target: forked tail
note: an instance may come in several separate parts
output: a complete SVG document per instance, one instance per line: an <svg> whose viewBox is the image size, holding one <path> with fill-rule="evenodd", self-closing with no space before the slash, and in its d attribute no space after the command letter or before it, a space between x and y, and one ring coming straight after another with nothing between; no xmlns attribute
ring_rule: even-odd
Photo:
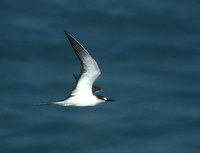
<svg viewBox="0 0 200 153"><path fill-rule="evenodd" d="M62 102L51 102L47 103L42 103L38 104L38 106L51 105L58 104L58 105Z"/></svg>

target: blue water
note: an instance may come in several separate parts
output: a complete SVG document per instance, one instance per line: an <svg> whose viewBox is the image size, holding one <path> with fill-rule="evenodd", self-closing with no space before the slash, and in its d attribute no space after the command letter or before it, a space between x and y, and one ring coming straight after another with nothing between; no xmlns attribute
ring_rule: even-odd
<svg viewBox="0 0 200 153"><path fill-rule="evenodd" d="M0 5L0 34L0 146L0 153L200 153L200 8L200 2L196 0L187 1L131 0L122 1L118 0L84 0L35 1L31 0L11 1L1 0ZM62 30L66 30L79 40L97 61L102 72L102 74L95 83L103 89L102 95L117 100L112 103L105 103L92 107L81 108L53 106L39 107L37 103L57 101L66 97L70 92L75 81L72 74L78 74L80 70L79 62Z"/></svg>

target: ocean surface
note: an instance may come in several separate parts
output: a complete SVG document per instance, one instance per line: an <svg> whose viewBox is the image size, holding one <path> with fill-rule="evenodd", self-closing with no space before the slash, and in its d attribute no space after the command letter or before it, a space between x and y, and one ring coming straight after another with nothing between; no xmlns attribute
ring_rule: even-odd
<svg viewBox="0 0 200 153"><path fill-rule="evenodd" d="M182 1L176 0L171 1L165 0L92 0L61 0L53 1L45 0L41 1L25 0L16 1L0 0L0 7L0 137L0 153L200 153L200 4L199 0ZM72 74L78 75L81 67L77 58L64 34L63 30L69 31L90 53L98 63L102 73L95 83L103 89L100 94L117 101L110 103L103 103L93 107L36 106L40 103L58 101L68 96L75 82Z"/></svg>

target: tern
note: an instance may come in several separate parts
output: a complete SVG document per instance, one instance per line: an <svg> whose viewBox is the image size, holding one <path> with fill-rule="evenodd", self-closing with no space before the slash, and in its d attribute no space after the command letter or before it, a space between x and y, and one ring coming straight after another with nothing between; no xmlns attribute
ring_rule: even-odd
<svg viewBox="0 0 200 153"><path fill-rule="evenodd" d="M81 44L71 35L65 31L64 31L73 49L79 60L82 67L79 76L73 75L76 80L76 82L74 88L69 96L63 100L56 102L46 103L42 103L38 105L49 105L54 104L64 106L94 106L100 103L114 101L114 100L106 98L106 97L99 95L95 95L95 93L101 91L101 88L97 86L93 85L93 84L97 78L98 78L101 73L96 61Z"/></svg>

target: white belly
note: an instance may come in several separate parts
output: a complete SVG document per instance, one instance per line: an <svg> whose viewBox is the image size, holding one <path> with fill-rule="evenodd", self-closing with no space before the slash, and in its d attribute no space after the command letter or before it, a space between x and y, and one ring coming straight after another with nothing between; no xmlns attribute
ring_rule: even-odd
<svg viewBox="0 0 200 153"><path fill-rule="evenodd" d="M93 95L87 96L89 95L79 95L77 96L73 96L64 101L64 105L67 106L71 106L69 105L74 106L93 106L101 102L104 102L101 100L97 99L97 97Z"/></svg>

